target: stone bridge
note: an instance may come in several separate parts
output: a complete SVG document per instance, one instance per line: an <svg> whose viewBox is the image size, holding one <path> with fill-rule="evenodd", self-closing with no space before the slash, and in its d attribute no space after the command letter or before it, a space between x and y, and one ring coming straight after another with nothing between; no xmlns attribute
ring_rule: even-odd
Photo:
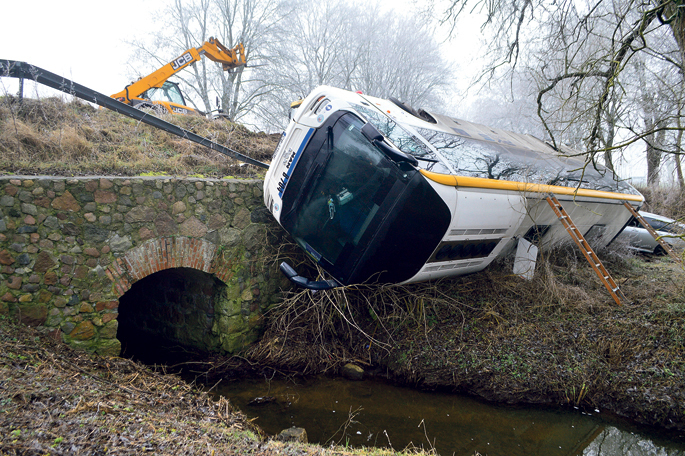
<svg viewBox="0 0 685 456"><path fill-rule="evenodd" d="M233 352L259 337L263 311L279 299L279 290L288 284L277 271L275 255L283 233L263 205L260 180L147 177L125 178L101 177L72 178L0 176L0 314L43 329L73 346L105 355L118 355L129 344L168 343L210 351Z"/></svg>

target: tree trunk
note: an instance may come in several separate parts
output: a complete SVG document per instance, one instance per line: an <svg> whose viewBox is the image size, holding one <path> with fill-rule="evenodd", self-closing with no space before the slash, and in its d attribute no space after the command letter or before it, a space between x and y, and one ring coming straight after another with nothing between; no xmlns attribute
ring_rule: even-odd
<svg viewBox="0 0 685 456"><path fill-rule="evenodd" d="M616 115L615 117L616 104L614 100L611 105L611 111L607 114L606 125L606 136L604 146L604 151L603 153L605 165L607 168L613 172L615 172L612 155L616 129L615 127L615 123Z"/></svg>
<svg viewBox="0 0 685 456"><path fill-rule="evenodd" d="M646 153L647 157L647 184L650 186L658 186L660 181L660 173L659 173L661 161L661 153L656 149L652 143L647 145L647 149Z"/></svg>
<svg viewBox="0 0 685 456"><path fill-rule="evenodd" d="M664 7L663 15L666 19L675 16L670 24L671 30L681 52L682 53L685 48L685 14L683 11L683 6L685 6L683 0L673 0Z"/></svg>
<svg viewBox="0 0 685 456"><path fill-rule="evenodd" d="M679 108L677 118L677 126L678 130L675 147L676 147L674 159L677 176L678 183L681 190L685 188L685 181L683 177L683 174L681 162L682 145L683 129L681 118L682 111Z"/></svg>
<svg viewBox="0 0 685 456"><path fill-rule="evenodd" d="M656 134L655 130L656 126L651 116L645 120L645 129L648 133L645 138L646 144L647 178L647 186L655 186L659 184L660 177L659 172L661 157L660 151L655 147L656 143Z"/></svg>

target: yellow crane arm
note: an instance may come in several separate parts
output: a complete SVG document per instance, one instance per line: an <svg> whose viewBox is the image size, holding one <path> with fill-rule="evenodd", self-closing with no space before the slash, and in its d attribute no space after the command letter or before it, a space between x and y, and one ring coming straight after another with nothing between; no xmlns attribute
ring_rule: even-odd
<svg viewBox="0 0 685 456"><path fill-rule="evenodd" d="M246 59L244 47L242 43L237 44L233 49L229 49L222 44L218 39L212 37L202 45L198 50L200 54L204 54L211 60L218 63L221 63L224 71L228 71L246 64Z"/></svg>
<svg viewBox="0 0 685 456"><path fill-rule="evenodd" d="M111 97L130 104L132 98L138 97L150 88L161 87L167 79L191 64L201 59L203 55L207 56L210 60L221 63L224 72L246 64L244 47L241 42L232 49L228 49L217 39L212 37L201 46L186 50L183 54L152 73L127 86L121 91L110 96Z"/></svg>

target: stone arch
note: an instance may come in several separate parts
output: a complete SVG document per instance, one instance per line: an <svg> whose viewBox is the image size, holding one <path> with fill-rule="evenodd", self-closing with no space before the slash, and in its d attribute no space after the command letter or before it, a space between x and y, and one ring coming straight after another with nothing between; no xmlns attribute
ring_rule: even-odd
<svg viewBox="0 0 685 456"><path fill-rule="evenodd" d="M117 335L121 297L135 284L153 274L179 268L210 276L218 283L226 285L219 312L215 314L218 327L211 329L221 341L218 350L233 352L258 336L263 312L280 298L280 288L289 284L278 272L275 259L283 233L263 204L262 180L227 180L163 177L37 177L1 176L0 181L0 313L50 332L72 347L105 355L118 355L120 347Z"/></svg>
<svg viewBox="0 0 685 456"><path fill-rule="evenodd" d="M262 313L272 293L262 293L270 286L264 282L260 283L251 260L246 259L247 254L243 247L225 248L204 239L178 236L151 239L129 250L110 264L105 271L119 300L137 282L155 273L169 269L190 269L204 272L212 276L225 285L222 292L216 296L211 329L212 343L202 348L206 351L219 351L231 353L256 340L261 333Z"/></svg>
<svg viewBox="0 0 685 456"><path fill-rule="evenodd" d="M151 274L170 268L192 268L214 275L226 284L231 277L230 266L223 263L217 256L220 250L217 245L204 239L193 238L180 236L151 239L132 249L109 265L105 271L112 282L119 298L130 289L133 283Z"/></svg>
<svg viewBox="0 0 685 456"><path fill-rule="evenodd" d="M148 363L156 363L177 362L190 359L200 353L220 351L221 338L217 321L225 308L226 284L214 276L198 269L181 267L165 269L149 275L138 281L118 300L117 331L116 337L121 344L121 356L132 357Z"/></svg>

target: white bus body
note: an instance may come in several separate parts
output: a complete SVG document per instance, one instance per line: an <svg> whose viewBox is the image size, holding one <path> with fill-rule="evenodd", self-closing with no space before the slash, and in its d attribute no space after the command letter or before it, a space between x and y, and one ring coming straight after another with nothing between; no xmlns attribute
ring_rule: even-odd
<svg viewBox="0 0 685 456"><path fill-rule="evenodd" d="M617 179L609 170L586 167L574 150L557 151L538 139L422 111L418 113L396 102L324 86L313 91L294 112L275 152L264 183L265 204L279 223L293 236L300 246L336 280L318 284L318 288L365 282L408 283L479 272L523 238L541 247L571 240L544 197L554 193L582 233L600 247L614 240L631 218L622 201L639 208L645 199L630 185ZM301 278L299 284L307 286L307 280ZM297 275L286 266L284 272Z"/></svg>

